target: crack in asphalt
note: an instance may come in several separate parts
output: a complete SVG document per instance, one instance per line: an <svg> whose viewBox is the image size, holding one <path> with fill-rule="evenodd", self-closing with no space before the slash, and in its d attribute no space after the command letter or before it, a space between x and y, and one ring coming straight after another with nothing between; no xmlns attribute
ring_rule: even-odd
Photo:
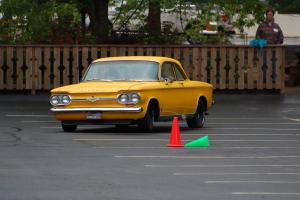
<svg viewBox="0 0 300 200"><path fill-rule="evenodd" d="M1 132L4 134L9 136L14 139L11 141L4 141L6 140L2 141L0 139L0 144L2 144L8 143L13 146L16 146L21 144L22 142L22 137L17 134L22 131L22 129L18 127L12 127L6 126L8 127L0 127L2 129L8 128L13 130L11 131L7 131ZM4 145L0 145L2 146Z"/></svg>

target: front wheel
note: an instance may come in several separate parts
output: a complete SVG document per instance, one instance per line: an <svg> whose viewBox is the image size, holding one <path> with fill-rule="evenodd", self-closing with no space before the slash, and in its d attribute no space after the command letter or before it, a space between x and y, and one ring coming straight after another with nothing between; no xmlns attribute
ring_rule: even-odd
<svg viewBox="0 0 300 200"><path fill-rule="evenodd" d="M66 124L62 122L61 124L62 126L63 131L66 132L73 132L77 129L77 125L73 124L75 125L71 124L70 126L70 124Z"/></svg>
<svg viewBox="0 0 300 200"><path fill-rule="evenodd" d="M202 128L204 125L205 119L205 115L204 111L205 111L204 105L202 101L200 101L196 112L192 118L187 118L186 120L189 128Z"/></svg>
<svg viewBox="0 0 300 200"><path fill-rule="evenodd" d="M147 112L144 118L139 121L138 124L139 128L146 132L152 132L153 130L154 124L153 126L154 122L154 109L152 105L150 104L148 107Z"/></svg>

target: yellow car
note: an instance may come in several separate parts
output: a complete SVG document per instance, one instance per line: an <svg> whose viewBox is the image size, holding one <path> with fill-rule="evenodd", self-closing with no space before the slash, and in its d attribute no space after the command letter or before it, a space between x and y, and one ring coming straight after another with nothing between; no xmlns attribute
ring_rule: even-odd
<svg viewBox="0 0 300 200"><path fill-rule="evenodd" d="M199 128L203 127L206 113L213 103L213 88L211 84L197 81L191 81L187 76L180 62L174 59L165 57L145 56L125 56L123 57L111 57L98 59L92 62L80 83L61 87L51 90L50 102L53 107L51 109L56 119L61 121L63 130L69 132L76 131L77 125L88 124L108 124L123 127L133 124L137 124L144 132L152 132L154 122L161 121L172 120L173 116L179 116L186 120L189 127L194 128Z"/></svg>

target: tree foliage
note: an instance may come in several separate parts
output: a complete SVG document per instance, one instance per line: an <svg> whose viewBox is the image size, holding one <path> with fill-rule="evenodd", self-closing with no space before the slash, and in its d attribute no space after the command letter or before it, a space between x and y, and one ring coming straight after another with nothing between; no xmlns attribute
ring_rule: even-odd
<svg viewBox="0 0 300 200"><path fill-rule="evenodd" d="M80 15L75 5L72 1L59 2L54 0L2 0L1 2L0 11L3 15L1 20L0 39L5 42L8 41L12 43L45 43L52 42L53 37L59 37L69 33L75 34L80 20Z"/></svg>
<svg viewBox="0 0 300 200"><path fill-rule="evenodd" d="M155 0L87 0L83 1L75 0L2 0L0 3L0 11L3 15L0 21L1 25L0 34L0 41L15 43L50 43L55 42L55 39L61 39L72 38L74 43L79 36L95 38L94 42L99 43L111 43L121 41L116 39L120 32L136 31L131 36L140 38L134 42L149 43L182 43L185 37L194 38L205 43L211 43L211 38L201 34L207 24L212 21L220 21L220 12L224 12L232 22L233 26L241 32L243 32L245 27L249 27L262 20L264 16L264 7L260 0ZM188 21L194 21L189 29L182 33L172 27L173 23L163 24L161 20L162 12L167 12L171 15L179 15L182 28L184 29ZM221 33L215 38L216 42L226 42L227 36ZM191 16L190 10L192 6L197 11L195 15ZM109 6L115 9L113 14L109 14L108 10ZM88 16L90 22L89 27L86 27L86 16ZM86 35L81 36L81 32Z"/></svg>
<svg viewBox="0 0 300 200"><path fill-rule="evenodd" d="M298 0L268 0L268 3L270 7L274 7L275 9L281 13L298 14L300 14L300 1Z"/></svg>

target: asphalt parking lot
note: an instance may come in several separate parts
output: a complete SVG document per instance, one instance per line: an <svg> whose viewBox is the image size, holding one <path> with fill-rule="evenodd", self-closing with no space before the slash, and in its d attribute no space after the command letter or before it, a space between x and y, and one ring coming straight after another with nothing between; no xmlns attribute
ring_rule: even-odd
<svg viewBox="0 0 300 200"><path fill-rule="evenodd" d="M277 199L291 200L300 199L300 95L283 96L279 95L230 95L220 94L215 96L216 103L207 119L205 127L201 129L188 129L184 122L180 122L181 136L184 143L206 135L210 138L211 146L206 148L167 148L172 123L157 123L153 133L140 133L134 126L127 129L118 129L112 126L80 126L77 132L73 133L62 132L59 122L55 121L49 110L48 95L29 96L23 95L0 95L0 200L35 200L39 199L88 200L104 199L109 200L177 200L190 199L213 200L240 200Z"/></svg>

